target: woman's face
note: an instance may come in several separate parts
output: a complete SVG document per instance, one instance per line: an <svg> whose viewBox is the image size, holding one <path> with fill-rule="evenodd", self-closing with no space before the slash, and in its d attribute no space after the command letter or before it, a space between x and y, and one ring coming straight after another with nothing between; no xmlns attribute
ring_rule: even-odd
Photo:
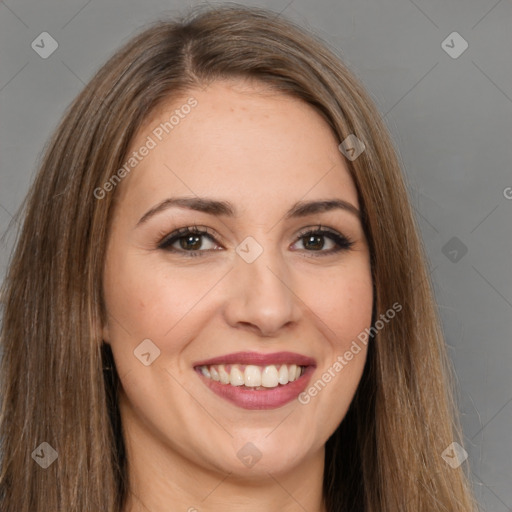
<svg viewBox="0 0 512 512"><path fill-rule="evenodd" d="M345 355L358 335L371 324L372 286L368 247L358 215L357 193L336 140L325 121L313 108L293 98L240 82L217 82L203 90L195 90L154 113L134 140L127 159L134 157L129 173L120 184L107 253L104 283L108 322L103 328L103 339L111 345L122 386L120 406L129 452L160 466L178 464L248 477L289 472L308 460L323 460L323 445L344 418L360 380L366 357L365 345L348 361ZM201 233L185 232L195 226Z"/></svg>

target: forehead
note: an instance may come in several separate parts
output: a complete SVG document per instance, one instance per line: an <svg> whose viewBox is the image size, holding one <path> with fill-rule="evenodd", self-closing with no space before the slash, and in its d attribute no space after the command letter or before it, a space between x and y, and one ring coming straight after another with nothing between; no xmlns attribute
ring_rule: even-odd
<svg viewBox="0 0 512 512"><path fill-rule="evenodd" d="M146 205L172 194L227 197L232 201L256 206L263 201L268 204L291 203L306 196L337 195L357 206L357 192L343 157L338 149L339 142L324 118L311 106L300 100L255 84L244 82L227 81L214 83L204 89L195 89L158 107L146 121L132 142L127 159L135 152L139 153L136 164L122 184L121 198ZM145 146L152 148L142 158L139 150Z"/></svg>

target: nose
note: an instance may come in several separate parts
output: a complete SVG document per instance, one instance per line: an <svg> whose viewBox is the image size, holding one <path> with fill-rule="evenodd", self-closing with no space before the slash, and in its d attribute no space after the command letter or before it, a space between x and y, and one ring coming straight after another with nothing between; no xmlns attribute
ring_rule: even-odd
<svg viewBox="0 0 512 512"><path fill-rule="evenodd" d="M249 263L239 256L235 258L234 268L230 273L224 309L224 316L229 325L236 328L249 330L263 337L276 336L283 329L289 327L298 322L300 315L300 300L293 291L293 280L282 258L275 252L265 249L260 256L253 262Z"/></svg>

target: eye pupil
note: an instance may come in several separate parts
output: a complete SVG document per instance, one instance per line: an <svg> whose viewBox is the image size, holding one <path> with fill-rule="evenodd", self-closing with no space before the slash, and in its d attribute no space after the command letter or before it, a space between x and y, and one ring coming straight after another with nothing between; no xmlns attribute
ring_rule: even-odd
<svg viewBox="0 0 512 512"><path fill-rule="evenodd" d="M313 249L322 249L324 245L324 240L322 235L311 235L308 237L306 237L306 246ZM315 245L309 245L310 243L311 242Z"/></svg>
<svg viewBox="0 0 512 512"><path fill-rule="evenodd" d="M180 244L182 249L186 249L197 250L200 248L201 244L201 236L199 235L192 235L184 237L180 238L181 243ZM188 243L191 242L190 244Z"/></svg>

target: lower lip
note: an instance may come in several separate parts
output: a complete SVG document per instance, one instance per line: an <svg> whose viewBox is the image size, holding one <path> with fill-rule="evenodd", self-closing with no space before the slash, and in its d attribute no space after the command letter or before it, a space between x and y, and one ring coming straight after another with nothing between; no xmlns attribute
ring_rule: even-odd
<svg viewBox="0 0 512 512"><path fill-rule="evenodd" d="M315 368L314 366L307 366L303 375L298 379L283 386L279 386L265 390L256 390L246 389L241 386L233 386L229 384L222 384L209 378L204 376L199 369L195 369L203 382L216 394L239 407L252 410L262 410L279 408L297 398L299 394L303 392L307 385Z"/></svg>

